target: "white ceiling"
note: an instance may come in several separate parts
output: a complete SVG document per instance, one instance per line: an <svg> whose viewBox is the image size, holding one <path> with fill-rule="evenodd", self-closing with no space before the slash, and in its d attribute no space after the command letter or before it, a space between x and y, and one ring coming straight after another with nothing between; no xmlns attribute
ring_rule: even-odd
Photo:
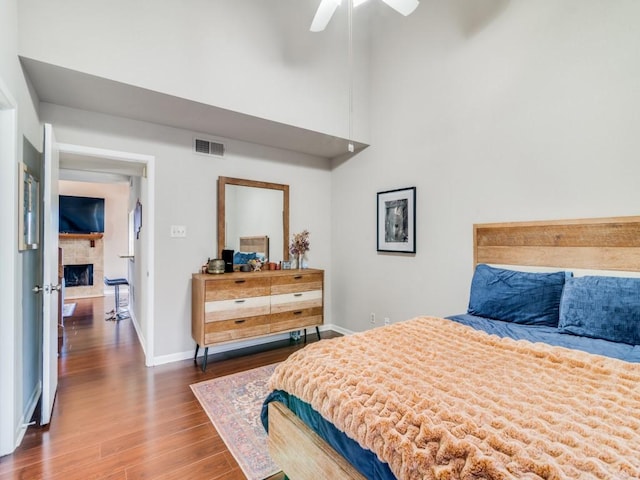
<svg viewBox="0 0 640 480"><path fill-rule="evenodd" d="M244 114L118 82L24 57L20 57L23 68L41 101L74 108L102 113L184 129L190 131L249 142L308 154L329 159L341 157L349 158L348 139L333 136ZM355 153L369 146L354 141Z"/></svg>

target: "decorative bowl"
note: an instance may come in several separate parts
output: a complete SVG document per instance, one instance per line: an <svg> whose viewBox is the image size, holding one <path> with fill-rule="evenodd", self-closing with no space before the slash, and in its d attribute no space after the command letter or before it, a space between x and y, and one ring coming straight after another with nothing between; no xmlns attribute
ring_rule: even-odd
<svg viewBox="0 0 640 480"><path fill-rule="evenodd" d="M210 274L221 274L225 273L225 261L222 259L213 259L208 262L207 272Z"/></svg>

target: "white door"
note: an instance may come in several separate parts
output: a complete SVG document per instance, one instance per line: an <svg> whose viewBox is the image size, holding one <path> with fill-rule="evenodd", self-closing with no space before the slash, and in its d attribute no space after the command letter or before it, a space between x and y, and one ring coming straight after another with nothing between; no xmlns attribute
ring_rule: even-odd
<svg viewBox="0 0 640 480"><path fill-rule="evenodd" d="M43 238L43 310L43 375L41 413L41 424L44 425L50 422L58 381L58 342L57 338L58 318L58 291L61 287L58 283L58 213L59 209L58 188L59 166L59 153L51 125L44 124L44 203Z"/></svg>

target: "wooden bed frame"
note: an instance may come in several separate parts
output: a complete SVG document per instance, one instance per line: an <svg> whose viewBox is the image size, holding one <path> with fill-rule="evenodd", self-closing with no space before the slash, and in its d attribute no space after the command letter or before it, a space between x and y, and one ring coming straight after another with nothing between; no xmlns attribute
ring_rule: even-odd
<svg viewBox="0 0 640 480"><path fill-rule="evenodd" d="M239 246L239 252L251 252L262 253L267 258L269 258L269 236L249 236L247 237L240 237Z"/></svg>
<svg viewBox="0 0 640 480"><path fill-rule="evenodd" d="M549 221L479 224L474 225L474 265L481 263L521 266L540 266L564 268L638 272L640 268L640 215L629 217L620 217L556 221Z"/></svg>
<svg viewBox="0 0 640 480"><path fill-rule="evenodd" d="M480 263L499 265L526 266L614 271L640 272L640 216L606 218L482 224L473 225L474 249L474 266ZM328 478L361 480L365 478L343 458L281 403L269 403L269 450L273 459L283 470L291 480L314 480L320 478Z"/></svg>

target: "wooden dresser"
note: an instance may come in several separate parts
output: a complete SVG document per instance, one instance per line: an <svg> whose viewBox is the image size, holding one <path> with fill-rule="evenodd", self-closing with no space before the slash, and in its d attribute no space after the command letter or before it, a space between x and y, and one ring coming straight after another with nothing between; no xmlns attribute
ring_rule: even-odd
<svg viewBox="0 0 640 480"><path fill-rule="evenodd" d="M196 343L195 362L200 347L205 347L205 352L202 369L206 370L208 347L234 341L315 327L319 335L318 326L323 323L324 289L324 270L304 269L302 270L275 270L255 272L239 272L220 274L192 274L192 336Z"/></svg>

